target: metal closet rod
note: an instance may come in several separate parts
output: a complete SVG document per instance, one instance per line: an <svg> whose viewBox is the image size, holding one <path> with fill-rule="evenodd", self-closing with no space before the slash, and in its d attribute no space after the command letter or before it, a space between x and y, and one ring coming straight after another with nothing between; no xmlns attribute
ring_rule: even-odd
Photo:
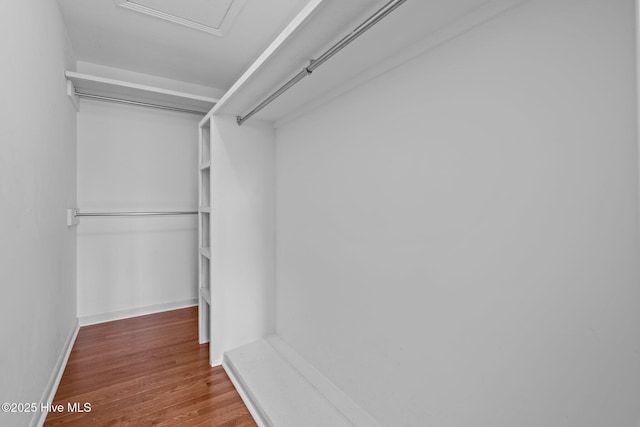
<svg viewBox="0 0 640 427"><path fill-rule="evenodd" d="M155 104L136 101L127 100L116 98L104 96L88 94L79 92L76 92L75 95L82 98L94 99L107 101L131 105L143 106L148 107L159 109L189 113L193 114L197 114L202 116L206 113L199 111L175 107L166 106Z"/></svg>
<svg viewBox="0 0 640 427"><path fill-rule="evenodd" d="M134 211L126 212L80 212L77 208L74 212L74 216L79 217L101 217L124 216L142 216L183 215L189 215L198 214L198 211L157 211L153 212L149 211L145 212L138 212Z"/></svg>
<svg viewBox="0 0 640 427"><path fill-rule="evenodd" d="M236 116L237 125L241 125L247 120L265 107L305 77L310 74L341 50L405 2L407 0L391 0L361 24L326 51L316 59L312 59L309 65L303 69L244 116Z"/></svg>

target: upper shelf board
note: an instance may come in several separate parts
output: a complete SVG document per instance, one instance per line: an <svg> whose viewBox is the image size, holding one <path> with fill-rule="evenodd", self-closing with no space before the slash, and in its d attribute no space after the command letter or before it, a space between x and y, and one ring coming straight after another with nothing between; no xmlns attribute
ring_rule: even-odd
<svg viewBox="0 0 640 427"><path fill-rule="evenodd" d="M171 90L101 77L68 71L64 74L74 85L76 94L85 94L113 98L122 100L152 104L167 107L206 113L211 110L218 101L218 99L207 97Z"/></svg>
<svg viewBox="0 0 640 427"><path fill-rule="evenodd" d="M409 0L333 57L310 75L283 94L254 116L253 118L273 122L276 127L302 114L329 99L334 97L407 61L428 50L438 46L520 4L525 0L434 0L429 1ZM309 2L308 15L301 19L297 27L278 39L276 47L272 45L232 87L207 115L211 116L220 114L243 116L327 49L348 34L389 0L314 0Z"/></svg>

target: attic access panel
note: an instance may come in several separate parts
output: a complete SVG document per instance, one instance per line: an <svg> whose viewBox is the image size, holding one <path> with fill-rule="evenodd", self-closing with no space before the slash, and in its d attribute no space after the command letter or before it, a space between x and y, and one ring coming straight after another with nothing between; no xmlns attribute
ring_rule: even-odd
<svg viewBox="0 0 640 427"><path fill-rule="evenodd" d="M215 1L205 0L115 0L118 5L136 12L162 19L174 23L219 36L223 36L230 28L246 0L219 0Z"/></svg>

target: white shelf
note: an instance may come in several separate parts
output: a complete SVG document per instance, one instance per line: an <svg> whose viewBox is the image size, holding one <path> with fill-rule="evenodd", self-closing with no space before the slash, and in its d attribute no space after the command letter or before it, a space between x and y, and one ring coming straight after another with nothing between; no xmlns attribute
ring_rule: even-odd
<svg viewBox="0 0 640 427"><path fill-rule="evenodd" d="M281 354L264 339L260 340L224 353L223 367L238 389L245 403L260 421L269 420L265 425L274 425L284 427L296 427L300 426L315 427L352 427L357 424L352 423L299 371ZM365 425L377 427L375 423Z"/></svg>
<svg viewBox="0 0 640 427"><path fill-rule="evenodd" d="M205 257L209 259L211 259L211 257L210 248L206 247L207 248L200 248L200 254Z"/></svg>
<svg viewBox="0 0 640 427"><path fill-rule="evenodd" d="M211 336L213 317L211 313L211 276L212 272L211 253L211 215L212 210L211 203L211 157L212 139L210 121L205 119L199 123L199 167L198 182L199 202L198 241L200 257L198 257L199 271L199 317L198 326L200 343L210 342L210 362L212 366L216 363L215 354L211 347L212 343Z"/></svg>
<svg viewBox="0 0 640 427"><path fill-rule="evenodd" d="M207 304L211 304L211 301L209 289L205 288L200 288L200 296L204 299Z"/></svg>
<svg viewBox="0 0 640 427"><path fill-rule="evenodd" d="M211 109L218 101L218 99L207 97L171 90L101 77L68 71L64 74L75 88L75 94L83 94L103 97L114 98L119 100L146 103L171 108L190 110L205 113Z"/></svg>
<svg viewBox="0 0 640 427"><path fill-rule="evenodd" d="M417 56L452 39L478 25L523 2L523 0L467 0L463 2L432 2L422 1L406 2L307 77L283 94L263 110L257 113L253 118L274 122L276 127L367 81L372 79ZM284 32L258 59L232 86L206 117L222 114L243 116L259 103L308 65L311 58L316 58L353 30L380 7L380 3L361 0L345 2L322 0L311 2L315 7L306 11L306 15L298 17L291 23L296 25L295 31Z"/></svg>

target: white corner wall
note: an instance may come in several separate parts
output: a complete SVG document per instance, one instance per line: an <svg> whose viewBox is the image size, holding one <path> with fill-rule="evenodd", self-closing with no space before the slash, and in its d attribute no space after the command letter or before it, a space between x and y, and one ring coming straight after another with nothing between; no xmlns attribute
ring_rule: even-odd
<svg viewBox="0 0 640 427"><path fill-rule="evenodd" d="M275 270L275 229L274 164L275 150L274 146L275 132L272 126L255 121L239 127L232 116L214 116L211 121L212 155L211 180L212 196L211 230L212 234L211 251L211 309L212 323L211 336L213 347L211 360L221 362L223 352L256 340L274 332L275 326Z"/></svg>
<svg viewBox="0 0 640 427"><path fill-rule="evenodd" d="M72 69L74 62L65 29L55 1L26 0L4 3L0 15L0 51L3 59L0 74L4 92L0 100L0 236L0 323L2 327L0 334L0 401L5 402L41 402L53 385L56 366L76 325L76 297L75 278L76 236L75 229L66 227L66 209L75 206L76 142L76 113L66 94L65 69ZM0 426L26 426L40 414L0 412Z"/></svg>
<svg viewBox="0 0 640 427"><path fill-rule="evenodd" d="M636 426L640 415L640 307L638 175L634 0L532 0L348 93L276 130L277 278L276 333L384 425L453 427Z"/></svg>
<svg viewBox="0 0 640 427"><path fill-rule="evenodd" d="M82 99L78 116L78 207L85 212L138 211L197 211L197 175L198 115L99 101ZM90 323L197 303L197 215L145 217L81 217L78 227L78 314L82 323Z"/></svg>

